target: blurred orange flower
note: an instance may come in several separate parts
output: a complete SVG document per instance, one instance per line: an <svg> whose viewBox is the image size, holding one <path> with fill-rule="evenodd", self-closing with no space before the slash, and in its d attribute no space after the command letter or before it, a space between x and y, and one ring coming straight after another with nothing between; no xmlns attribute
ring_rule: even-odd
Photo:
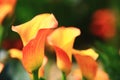
<svg viewBox="0 0 120 80"><path fill-rule="evenodd" d="M72 27L66 27L68 28L63 27L59 27L59 28L53 31L48 37L48 43L53 46L54 50L56 51L57 63L58 68L60 69L67 74L70 72L72 60L72 50L75 38L79 35L80 35L80 30L78 28Z"/></svg>
<svg viewBox="0 0 120 80"><path fill-rule="evenodd" d="M16 2L16 0L0 0L0 23L1 25L3 20L8 14L11 15L14 9Z"/></svg>
<svg viewBox="0 0 120 80"><path fill-rule="evenodd" d="M98 10L93 14L91 26L91 30L92 34L96 36L105 40L110 39L114 37L116 33L116 18L114 12L112 10L104 9L100 9L102 10Z"/></svg>

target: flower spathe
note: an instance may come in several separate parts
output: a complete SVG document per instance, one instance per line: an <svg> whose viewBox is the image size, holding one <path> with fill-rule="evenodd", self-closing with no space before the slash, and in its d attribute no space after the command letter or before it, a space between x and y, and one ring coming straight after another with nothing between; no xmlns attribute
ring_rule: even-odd
<svg viewBox="0 0 120 80"><path fill-rule="evenodd" d="M58 68L67 75L68 75L71 69L72 63L67 55L65 51L58 47L54 46L55 52L56 50L57 63Z"/></svg>
<svg viewBox="0 0 120 80"><path fill-rule="evenodd" d="M18 33L19 33L20 36L23 42L24 47L30 40L34 38L39 30L40 29L49 28L53 28L57 27L58 23L56 19L53 14L49 14L47 13L45 14L41 14L36 16L31 20L23 24L16 26L12 26L12 30Z"/></svg>
<svg viewBox="0 0 120 80"><path fill-rule="evenodd" d="M23 56L22 61L23 65L28 72L32 72L40 67L42 64L44 56L44 50L46 38L50 31L51 33L51 30L49 29L40 29L37 34L35 38L30 41L29 42L23 49Z"/></svg>
<svg viewBox="0 0 120 80"><path fill-rule="evenodd" d="M1 25L4 19L7 15L12 13L14 9L15 3L16 5L16 0L0 0L0 23Z"/></svg>
<svg viewBox="0 0 120 80"><path fill-rule="evenodd" d="M81 55L78 53L79 54L74 54L74 56L82 72L82 73L87 79L92 80L93 80L96 75L97 69L98 66L96 61L91 57L89 56Z"/></svg>
<svg viewBox="0 0 120 80"><path fill-rule="evenodd" d="M67 54L70 59L71 62L72 58L71 60L72 56L72 50L75 38L79 35L80 35L80 30L78 28L72 27L66 27L66 28L62 26L63 27L60 27L55 30L49 35L47 39L48 39L48 43L53 46L56 46L64 50Z"/></svg>

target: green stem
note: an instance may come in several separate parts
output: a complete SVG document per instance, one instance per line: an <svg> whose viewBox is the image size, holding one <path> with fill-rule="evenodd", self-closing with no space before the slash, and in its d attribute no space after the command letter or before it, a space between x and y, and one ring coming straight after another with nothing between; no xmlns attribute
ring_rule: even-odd
<svg viewBox="0 0 120 80"><path fill-rule="evenodd" d="M40 78L39 80L46 80L44 78Z"/></svg>
<svg viewBox="0 0 120 80"><path fill-rule="evenodd" d="M85 77L84 76L82 80L89 80Z"/></svg>
<svg viewBox="0 0 120 80"><path fill-rule="evenodd" d="M62 72L62 80L66 80L66 76L65 72Z"/></svg>
<svg viewBox="0 0 120 80"><path fill-rule="evenodd" d="M33 80L39 80L38 75L38 69L34 71L33 72Z"/></svg>

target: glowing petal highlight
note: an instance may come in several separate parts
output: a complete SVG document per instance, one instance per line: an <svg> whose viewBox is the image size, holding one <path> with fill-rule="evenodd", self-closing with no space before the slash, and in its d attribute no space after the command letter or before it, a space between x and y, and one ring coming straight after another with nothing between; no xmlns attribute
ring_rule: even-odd
<svg viewBox="0 0 120 80"><path fill-rule="evenodd" d="M72 64L69 58L66 53L66 51L65 53L62 49L55 46L54 45L55 52L56 50L57 63L58 68L62 71L66 73L66 75L70 72Z"/></svg>
<svg viewBox="0 0 120 80"><path fill-rule="evenodd" d="M87 78L91 80L93 80L96 75L97 70L97 66L98 66L95 60L89 56L85 56L78 54L74 54L74 56L81 70L83 75Z"/></svg>
<svg viewBox="0 0 120 80"><path fill-rule="evenodd" d="M71 61L72 54L72 50L74 41L77 36L80 35L80 30L78 28L72 27L64 28L66 27L61 27L57 29L50 34L48 38L48 42L50 45L54 45L62 49L66 52L70 59Z"/></svg>
<svg viewBox="0 0 120 80"><path fill-rule="evenodd" d="M0 61L0 73L1 73L4 67L4 63L3 65Z"/></svg>
<svg viewBox="0 0 120 80"><path fill-rule="evenodd" d="M28 72L31 72L39 68L42 64L44 56L44 49L46 38L49 33L51 30L49 29L40 29L36 37L29 42L23 49L23 56L22 61L25 68Z"/></svg>
<svg viewBox="0 0 120 80"><path fill-rule="evenodd" d="M89 56L93 58L95 61L97 59L99 55L97 54L99 53L97 53L91 48L84 50L79 50L73 49L72 51L74 55L76 53L84 56Z"/></svg>
<svg viewBox="0 0 120 80"><path fill-rule="evenodd" d="M19 33L20 37L21 36L24 46L32 39L34 38L39 30L40 29L49 28L53 28L57 27L58 23L53 14L49 14L47 13L45 14L41 14L36 16L31 20L23 24L16 26L12 26L12 30L18 33Z"/></svg>
<svg viewBox="0 0 120 80"><path fill-rule="evenodd" d="M8 51L10 54L11 58L16 58L20 60L21 61L23 56L22 51L17 49L11 49Z"/></svg>

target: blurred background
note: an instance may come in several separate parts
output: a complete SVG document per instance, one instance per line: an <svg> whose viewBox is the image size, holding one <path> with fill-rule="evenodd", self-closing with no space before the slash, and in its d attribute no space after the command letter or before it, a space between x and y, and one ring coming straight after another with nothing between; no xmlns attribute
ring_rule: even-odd
<svg viewBox="0 0 120 80"><path fill-rule="evenodd" d="M53 13L57 20L58 20L59 26L66 26L66 27L70 26L74 26L80 29L81 31L81 35L77 37L75 41L74 48L81 50L93 47L99 55L99 57L97 61L102 65L104 69L108 74L110 78L110 80L120 80L120 76L119 78L120 72L120 35L119 37L120 31L120 4L119 6L120 1L118 0L30 0L17 0L16 6L14 11L11 17L6 17L2 25L3 28L0 28L0 60L5 64L6 64L4 69L2 73L0 75L0 79L7 80L29 80L29 79L26 73L22 67L20 62L18 60L14 59L10 59L7 50L13 48L23 49L22 48L22 44L19 35L11 30L11 26L14 25L18 25L26 22L30 20L35 16L42 13ZM22 73L22 75L18 74Z"/></svg>

